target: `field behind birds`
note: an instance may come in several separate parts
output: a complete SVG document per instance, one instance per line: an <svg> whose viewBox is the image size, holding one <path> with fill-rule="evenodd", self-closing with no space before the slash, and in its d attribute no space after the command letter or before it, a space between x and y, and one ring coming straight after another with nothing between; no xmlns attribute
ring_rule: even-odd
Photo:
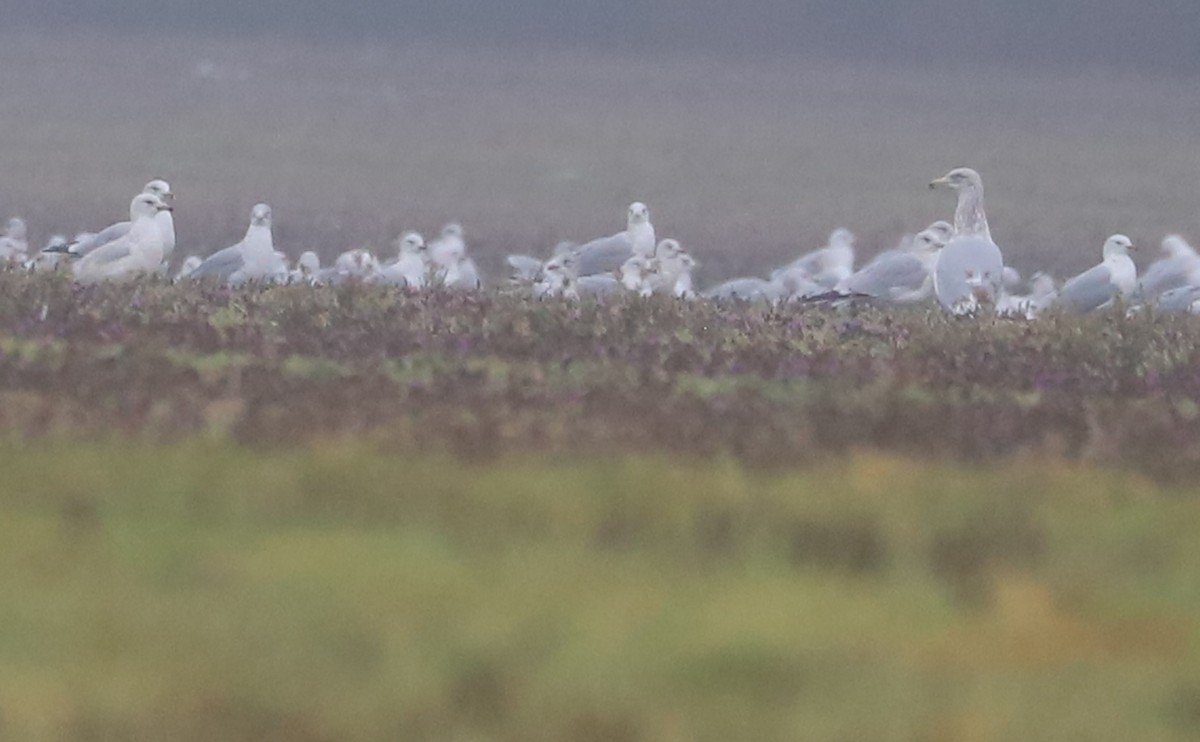
<svg viewBox="0 0 1200 742"><path fill-rule="evenodd" d="M896 740L1194 740L1200 724L1200 489L1200 325L1185 317L1049 316L1035 323L947 318L936 311L687 305L660 299L577 305L502 294L410 296L362 286L234 291L203 286L73 287L65 278L2 272L0 291L0 738L31 740ZM204 252L236 240L254 201L274 204L280 245L290 253L384 244L401 229L464 220L473 251L494 271L505 253L615 231L630 200L649 201L662 235L679 235L714 276L763 269L845 225L876 247L951 210L923 185L955 164L983 170L996 237L1021 268L1081 269L1112 230L1151 244L1171 229L1200 235L1195 81L933 70L439 47L415 41L389 48L230 40L13 37L0 44L0 208L28 217L36 238L116 220L134 188L159 175L176 187L181 252Z"/></svg>

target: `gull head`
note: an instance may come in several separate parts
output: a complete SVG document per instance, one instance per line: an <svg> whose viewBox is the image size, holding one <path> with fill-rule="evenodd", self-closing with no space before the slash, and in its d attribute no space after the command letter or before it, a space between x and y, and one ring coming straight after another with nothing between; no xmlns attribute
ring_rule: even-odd
<svg viewBox="0 0 1200 742"><path fill-rule="evenodd" d="M143 193L135 197L131 203L130 210L131 220L136 221L142 218L153 218L157 213L172 210L171 206L163 202L161 198L153 194Z"/></svg>
<svg viewBox="0 0 1200 742"><path fill-rule="evenodd" d="M190 273L199 267L204 262L202 257L195 255L191 255L184 260L180 266L179 275L184 276Z"/></svg>
<svg viewBox="0 0 1200 742"><path fill-rule="evenodd" d="M364 249L354 249L341 254L336 261L336 266L338 273L349 277L364 278L370 276L378 270L378 262L370 252Z"/></svg>
<svg viewBox="0 0 1200 742"><path fill-rule="evenodd" d="M946 188L957 192L966 190L982 188L982 181L980 175L975 170L968 168L956 168L945 175L931 182L929 186L932 189Z"/></svg>
<svg viewBox="0 0 1200 742"><path fill-rule="evenodd" d="M642 285L646 266L646 259L640 256L633 256L624 262L620 269L620 276L622 284L630 291L639 291Z"/></svg>
<svg viewBox="0 0 1200 742"><path fill-rule="evenodd" d="M272 211L270 206L264 203L260 203L253 207L251 214L251 226L266 227L271 227L272 223Z"/></svg>
<svg viewBox="0 0 1200 742"><path fill-rule="evenodd" d="M913 252L924 253L934 252L944 247L948 236L941 231L932 228L919 233L914 239L912 247Z"/></svg>
<svg viewBox="0 0 1200 742"><path fill-rule="evenodd" d="M628 213L628 221L630 225L644 224L649 222L649 209L644 203L636 202L629 206Z"/></svg>
<svg viewBox="0 0 1200 742"><path fill-rule="evenodd" d="M4 232L4 236L16 240L24 240L27 236L27 226L23 219L14 217L8 220L5 226Z"/></svg>
<svg viewBox="0 0 1200 742"><path fill-rule="evenodd" d="M694 270L698 265L698 263L693 256L683 251L679 256L679 261L683 271L686 273Z"/></svg>
<svg viewBox="0 0 1200 742"><path fill-rule="evenodd" d="M1039 272L1034 274L1030 282L1031 294L1036 297L1043 297L1053 293L1057 290L1055 279L1049 274L1043 272Z"/></svg>
<svg viewBox="0 0 1200 742"><path fill-rule="evenodd" d="M1128 236L1117 234L1108 238L1103 247L1103 257L1106 259L1123 256L1128 257L1129 252L1136 249Z"/></svg>
<svg viewBox="0 0 1200 742"><path fill-rule="evenodd" d="M1172 258L1192 257L1196 255L1195 249L1180 235L1170 235L1163 239L1161 246L1163 253Z"/></svg>
<svg viewBox="0 0 1200 742"><path fill-rule="evenodd" d="M161 179L156 179L147 183L143 189L143 193L149 193L157 196L168 204L173 204L175 197L168 182Z"/></svg>
<svg viewBox="0 0 1200 742"><path fill-rule="evenodd" d="M440 234L443 239L456 239L461 240L464 236L464 229L461 223L452 222L445 225L441 230Z"/></svg>
<svg viewBox="0 0 1200 742"><path fill-rule="evenodd" d="M849 230L844 228L838 228L831 233L828 240L829 246L834 247L844 246L853 248L856 241L855 235Z"/></svg>
<svg viewBox="0 0 1200 742"><path fill-rule="evenodd" d="M305 276L311 276L316 274L320 269L320 261L318 255L312 251L306 251L299 256L297 263L297 269Z"/></svg>
<svg viewBox="0 0 1200 742"><path fill-rule="evenodd" d="M419 254L427 251L427 246L423 237L420 233L413 231L408 231L401 235L398 240L398 246L400 254Z"/></svg>
<svg viewBox="0 0 1200 742"><path fill-rule="evenodd" d="M664 239L656 246L655 257L673 259L686 254L678 240L672 239Z"/></svg>
<svg viewBox="0 0 1200 742"><path fill-rule="evenodd" d="M953 225L946 221L936 221L928 226L925 231L932 232L938 236L943 244L948 241L954 235L954 229Z"/></svg>

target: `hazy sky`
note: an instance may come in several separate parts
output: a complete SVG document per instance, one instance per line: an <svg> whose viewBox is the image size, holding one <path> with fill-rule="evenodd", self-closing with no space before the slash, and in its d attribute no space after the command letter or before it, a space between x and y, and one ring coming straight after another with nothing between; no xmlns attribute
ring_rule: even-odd
<svg viewBox="0 0 1200 742"><path fill-rule="evenodd" d="M695 52L795 54L837 58L913 59L942 64L963 60L1020 65L1053 63L1180 73L1200 70L1200 3L1195 0L909 0L900 4L861 0L514 0L487 2L480 0L362 0L348 4L339 0L60 0L7 0L4 23L9 33L23 25L145 27L191 34L295 34L332 39L368 36L403 40L433 37L478 42L592 46L634 52L667 48Z"/></svg>

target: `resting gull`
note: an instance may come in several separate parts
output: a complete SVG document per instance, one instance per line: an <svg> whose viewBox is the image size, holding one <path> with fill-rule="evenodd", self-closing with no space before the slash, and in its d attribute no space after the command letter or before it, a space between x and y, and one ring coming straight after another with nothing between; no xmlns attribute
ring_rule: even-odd
<svg viewBox="0 0 1200 742"><path fill-rule="evenodd" d="M169 211L172 207L154 194L142 193L134 198L130 207L130 229L121 237L93 250L74 264L75 279L80 283L87 284L109 281L124 281L138 276L158 273L163 261L164 249L164 236L155 218L158 213Z"/></svg>
<svg viewBox="0 0 1200 742"><path fill-rule="evenodd" d="M576 271L579 276L616 272L630 257L639 256L647 259L653 257L657 243L654 228L651 222L648 207L643 203L635 202L627 209L627 229L612 236L594 240L576 248Z"/></svg>
<svg viewBox="0 0 1200 742"><path fill-rule="evenodd" d="M977 172L968 168L959 168L932 182L930 188L948 188L957 192L958 200L954 225L954 234L939 254L934 274L934 291L942 307L956 314L974 313L981 305L994 305L1000 293L1004 267L1002 254L992 239L984 208L984 194L982 180Z"/></svg>
<svg viewBox="0 0 1200 742"><path fill-rule="evenodd" d="M0 238L0 260L20 262L25 260L28 252L27 229L26 223L21 218L12 218L7 223Z"/></svg>
<svg viewBox="0 0 1200 742"><path fill-rule="evenodd" d="M382 283L417 290L424 289L428 282L430 268L427 245L422 235L413 231L405 232L397 241L398 251L397 260L381 268L377 280Z"/></svg>
<svg viewBox="0 0 1200 742"><path fill-rule="evenodd" d="M278 271L278 262L273 244L272 231L272 211L269 205L260 203L253 207L249 226L242 241L219 251L210 256L185 277L189 279L201 279L213 277L227 284L236 285L251 281L265 281L273 277Z"/></svg>
<svg viewBox="0 0 1200 742"><path fill-rule="evenodd" d="M840 282L848 278L852 274L855 257L855 238L852 232L842 227L831 232L826 246L802 256L791 263L773 272L771 278L776 279L786 274L801 274L828 290L832 289Z"/></svg>
<svg viewBox="0 0 1200 742"><path fill-rule="evenodd" d="M1073 312L1084 313L1109 306L1117 296L1129 296L1135 291L1137 284L1137 269L1128 252L1134 248L1130 239L1123 235L1113 235L1103 245L1103 262L1066 282L1059 291L1055 304Z"/></svg>
<svg viewBox="0 0 1200 742"><path fill-rule="evenodd" d="M1200 284L1200 257L1192 246L1179 235L1171 235L1162 240L1162 249L1164 256L1150 265L1138 282L1138 292L1143 301L1152 302L1167 291L1190 285Z"/></svg>
<svg viewBox="0 0 1200 742"><path fill-rule="evenodd" d="M131 227L131 222L125 221L111 225L97 233L82 233L72 244L61 250L75 256L83 256L100 247L127 234ZM173 215L171 211L164 211L154 218L163 234L164 254L164 261L169 261L175 247L176 239ZM157 179L149 182L143 188L141 192L158 196L166 205L173 206L174 195L169 184L165 180Z"/></svg>
<svg viewBox="0 0 1200 742"><path fill-rule="evenodd" d="M929 229L917 234L907 249L890 250L881 254L867 264L864 268L838 283L835 288L838 293L866 296L901 304L918 303L932 296L933 270L944 243L944 235L939 231Z"/></svg>

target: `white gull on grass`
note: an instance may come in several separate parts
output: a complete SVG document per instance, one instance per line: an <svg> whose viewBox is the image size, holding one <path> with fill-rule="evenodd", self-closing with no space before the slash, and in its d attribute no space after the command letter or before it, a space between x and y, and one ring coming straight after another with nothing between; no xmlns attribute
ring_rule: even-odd
<svg viewBox="0 0 1200 742"><path fill-rule="evenodd" d="M272 231L273 215L269 205L260 203L253 207L249 226L245 235L239 243L221 250L211 255L185 277L189 279L219 279L223 284L238 285L253 281L267 281L273 279L279 272L278 258L274 249Z"/></svg>
<svg viewBox="0 0 1200 742"><path fill-rule="evenodd" d="M1067 281L1059 291L1054 304L1074 312L1084 313L1107 307L1119 296L1129 297L1137 287L1137 269L1128 252L1133 249L1132 241L1124 235L1113 235L1103 245L1103 261L1098 265Z"/></svg>
<svg viewBox="0 0 1200 742"><path fill-rule="evenodd" d="M76 281L83 284L90 284L108 281L124 281L143 275L157 274L163 262L164 250L163 234L155 218L157 214L170 210L171 206L154 194L144 193L134 198L130 207L130 229L121 237L93 250L76 262L73 268Z"/></svg>
<svg viewBox="0 0 1200 742"><path fill-rule="evenodd" d="M627 224L625 230L611 236L594 240L575 249L577 276L583 276L610 273L620 270L621 266L632 257L636 256L648 259L653 257L657 243L654 228L651 222L648 206L640 202L635 202L627 209Z"/></svg>

